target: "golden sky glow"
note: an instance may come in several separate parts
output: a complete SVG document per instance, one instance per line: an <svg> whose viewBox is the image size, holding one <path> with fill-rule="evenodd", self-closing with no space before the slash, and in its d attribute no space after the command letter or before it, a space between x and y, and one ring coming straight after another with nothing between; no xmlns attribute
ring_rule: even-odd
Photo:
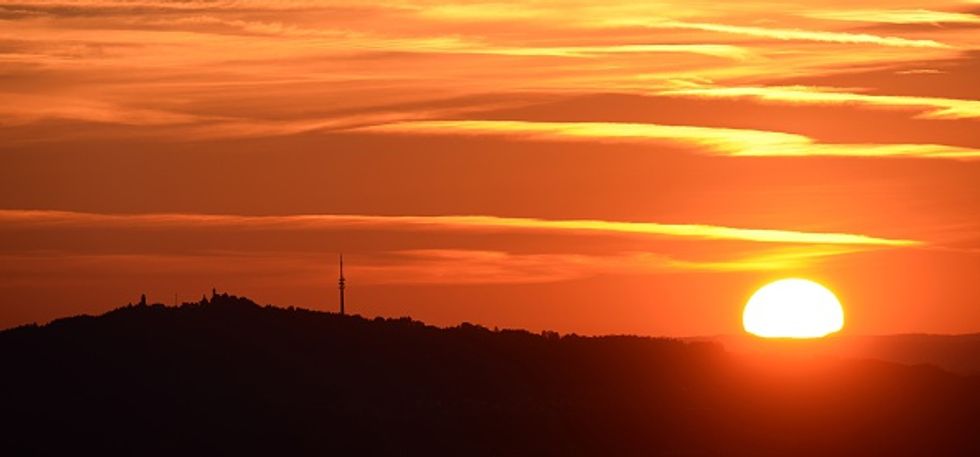
<svg viewBox="0 0 980 457"><path fill-rule="evenodd" d="M151 299L194 298L216 286L271 302L329 309L333 306L333 255L343 250L350 259L350 298L355 311L370 315L410 315L441 325L463 321L561 331L686 335L738 332L740 309L751 290L778 277L797 276L827 281L848 305L848 332L972 332L980 329L975 280L980 271L980 85L980 3L973 1L810 0L783 4L769 2L540 0L535 2L394 0L352 2L331 0L247 1L0 0L0 327L109 308L148 291Z"/></svg>

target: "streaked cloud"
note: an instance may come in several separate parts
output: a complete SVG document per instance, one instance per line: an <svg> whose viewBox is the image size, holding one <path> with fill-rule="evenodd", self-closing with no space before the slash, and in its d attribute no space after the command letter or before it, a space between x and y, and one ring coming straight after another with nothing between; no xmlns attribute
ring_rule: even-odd
<svg viewBox="0 0 980 457"><path fill-rule="evenodd" d="M851 246L824 246L803 248L795 247L778 249L747 256L732 260L696 261L677 259L669 259L668 264L670 268L687 271L727 272L740 271L787 271L806 267L819 260L824 258L860 252L862 249Z"/></svg>
<svg viewBox="0 0 980 457"><path fill-rule="evenodd" d="M897 247L922 245L923 241L877 237L861 234L808 232L787 230L742 228L700 224L666 224L651 222L610 221L581 219L559 220L472 215L450 216L316 215L260 216L182 214L143 214L121 215L57 211L0 210L0 223L9 226L30 226L133 227L154 228L177 227L236 227L248 229L311 230L331 228L410 227L417 229L491 231L538 231L611 233L716 240L732 240L768 243L789 243Z"/></svg>
<svg viewBox="0 0 980 457"><path fill-rule="evenodd" d="M734 59L743 59L748 57L749 51L742 47L730 45L714 44L625 44L627 45L603 46L532 47L510 48L483 48L475 47L464 49L459 49L458 52L481 54L488 54L518 56L586 57L590 57L604 54L644 54L667 53L687 53Z"/></svg>
<svg viewBox="0 0 980 457"><path fill-rule="evenodd" d="M423 249L356 253L345 269L349 277L356 278L357 286L386 285L431 286L436 285L499 285L532 284L577 280L600 275L642 275L702 272L776 271L804 267L824 258L856 252L860 249L825 246L773 250L746 256L719 255L716 260L688 260L650 252L631 252L603 254L545 253L517 253L500 250L479 249ZM83 287L108 280L114 281L124 277L133 280L144 275L163 277L180 277L189 282L195 278L234 277L247 278L249 284L277 287L310 287L322 284L328 264L324 262L325 253L269 252L206 252L197 254L74 254L70 256L48 253L0 254L0 288L23 287Z"/></svg>
<svg viewBox="0 0 980 457"><path fill-rule="evenodd" d="M769 87L707 87L682 89L659 92L661 95L712 98L752 98L762 100L806 104L856 104L875 107L887 107L917 110L923 111L919 117L933 119L980 119L980 101L976 100L910 96L876 95L847 92L825 88L801 86L771 86Z"/></svg>
<svg viewBox="0 0 980 457"><path fill-rule="evenodd" d="M336 242L355 247L349 273L360 285L425 285L528 284L576 280L601 275L643 275L701 272L775 271L808 267L827 258L872 250L918 247L924 242L858 234L739 228L711 225L589 220L559 220L486 216L408 216L318 215L248 216L201 214L107 214L53 211L0 210L0 233L14 237L32 236L44 241L51 234L63 234L69 238L21 247L0 242L0 287L31 287L41 284L78 287L95 282L146 275L184 278L188 283L218 277L248 278L248 284L281 287L309 287L321 284ZM107 252L93 249L89 240L97 232L121 240ZM540 241L558 236L582 236L582 244L545 244ZM595 243L608 243L609 237L619 237L619 249L589 249ZM297 245L268 244L269 237L287 237L297 241ZM536 249L514 249L516 239L524 239ZM369 242L379 236L397 239L380 245ZM701 253L695 246L713 242L716 248ZM218 243L213 236L235 238L236 244ZM169 247L161 251L156 247L165 232ZM474 244L460 244L460 239L471 239ZM330 236L306 237L313 232ZM356 244L354 238L369 240Z"/></svg>
<svg viewBox="0 0 980 457"><path fill-rule="evenodd" d="M12 69L0 96L16 101L0 108L0 122L18 125L51 118L144 126L185 126L164 133L176 138L195 140L241 136L281 135L355 125L361 121L324 116L320 108L383 103L412 94L420 100L536 91L568 95L610 92L646 93L690 80L722 85L729 80L759 80L772 76L777 61L780 74L802 76L834 72L849 64L883 65L953 56L968 39L953 32L937 31L905 38L820 28L837 22L799 16L794 9L777 18L782 27L738 25L763 5L751 4L728 5L633 2L599 6L592 2L546 1L530 5L507 2L476 2L456 5L419 1L390 1L362 4L339 1L256 2L212 1L24 1L4 3L5 18L0 29L0 61ZM417 113L358 113L351 116L388 122L440 117L420 102ZM843 44L883 45L888 50L837 52ZM952 108L938 110L936 115L973 116ZM920 10L895 10L899 16L927 15ZM78 133L66 128L51 137L73 137ZM808 8L802 11L832 13L848 10ZM806 46L781 41L808 41Z"/></svg>
<svg viewBox="0 0 980 457"><path fill-rule="evenodd" d="M948 48L951 46L938 41L929 39L912 39L888 36L881 36L872 34L829 31L819 31L789 28L776 28L695 22L668 21L657 23L646 23L631 20L628 24L645 26L655 28L696 30L700 31L742 35L779 40L794 40L849 44L868 44L897 47L926 48Z"/></svg>
<svg viewBox="0 0 980 457"><path fill-rule="evenodd" d="M637 272L647 265L641 255L613 255L603 256L572 254L517 254L504 251L487 250L433 249L393 251L384 262L371 262L353 267L350 274L356 274L369 283L421 285L432 284L527 284L573 280L604 273L629 271Z"/></svg>
<svg viewBox="0 0 980 457"><path fill-rule="evenodd" d="M603 255L587 254L520 254L503 251L432 249L393 252L396 260L357 266L355 272L368 282L385 284L520 284L576 280L601 274L630 275L669 274L680 272L710 272L777 271L805 267L824 258L858 252L862 248L823 245L767 250L747 256L720 255L716 260L690 260L649 252L629 252Z"/></svg>
<svg viewBox="0 0 980 457"><path fill-rule="evenodd" d="M394 123L362 128L358 130L373 132L437 135L454 134L518 136L533 139L551 139L572 138L598 140L654 140L693 143L714 148L720 152L743 153L750 147L772 149L791 144L803 144L808 142L807 138L797 135L767 131L637 123L589 122L538 122L503 120L434 120L429 121Z"/></svg>
<svg viewBox="0 0 980 457"><path fill-rule="evenodd" d="M0 106L0 118L5 119L8 124L18 124L34 122L45 119L76 120L137 126L155 126L187 124L211 120L199 115L154 109L116 105L102 101L76 97L63 97L40 95L27 95L0 92L0 95L8 102Z"/></svg>
<svg viewBox="0 0 980 457"><path fill-rule="evenodd" d="M807 12L805 16L821 19L858 22L900 24L928 24L959 23L976 24L980 23L980 16L968 13L944 11L938 11L923 9L849 9L845 10L820 10Z"/></svg>
<svg viewBox="0 0 980 457"><path fill-rule="evenodd" d="M633 123L575 122L477 121L449 121L444 120L395 123L362 128L357 131L436 135L488 135L511 136L540 140L556 140L567 139L601 141L662 142L696 145L706 153L748 157L838 156L845 157L904 157L971 160L980 158L980 150L976 149L941 145L921 144L830 144L818 143L806 136L779 132L757 130Z"/></svg>
<svg viewBox="0 0 980 457"><path fill-rule="evenodd" d="M921 69L916 69L900 70L895 72L896 74L903 75L928 75L943 74L947 72L937 69L923 68Z"/></svg>

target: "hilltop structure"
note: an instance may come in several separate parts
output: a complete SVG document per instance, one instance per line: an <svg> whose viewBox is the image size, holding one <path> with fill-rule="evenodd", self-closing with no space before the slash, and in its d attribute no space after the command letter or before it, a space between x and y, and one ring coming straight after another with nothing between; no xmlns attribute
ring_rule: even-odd
<svg viewBox="0 0 980 457"><path fill-rule="evenodd" d="M343 254L340 254L339 259L339 278L338 282L339 288L339 311L341 315L345 315L345 279L343 273Z"/></svg>

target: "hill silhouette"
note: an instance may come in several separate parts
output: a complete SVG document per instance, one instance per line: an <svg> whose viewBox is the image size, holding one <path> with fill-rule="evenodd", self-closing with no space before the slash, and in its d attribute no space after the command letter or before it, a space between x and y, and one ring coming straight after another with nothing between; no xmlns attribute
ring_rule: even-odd
<svg viewBox="0 0 980 457"><path fill-rule="evenodd" d="M908 334L868 336L856 335L836 336L823 340L809 348L810 355L859 359L873 359L910 365L923 364L934 365L948 371L970 375L980 375L980 333L953 335L925 334ZM686 338L687 341L713 342L721 343L726 349L734 352L765 353L767 349L764 341L745 335L729 335L725 336Z"/></svg>
<svg viewBox="0 0 980 457"><path fill-rule="evenodd" d="M572 456L867 456L980 455L980 378L953 374L933 367L784 355L776 357L734 356L716 344L622 336L596 337L491 330L469 324L443 330L408 319L373 319L259 305L241 297L219 295L177 308L160 305L127 306L96 317L77 317L0 332L2 447L5 455L281 455Z"/></svg>

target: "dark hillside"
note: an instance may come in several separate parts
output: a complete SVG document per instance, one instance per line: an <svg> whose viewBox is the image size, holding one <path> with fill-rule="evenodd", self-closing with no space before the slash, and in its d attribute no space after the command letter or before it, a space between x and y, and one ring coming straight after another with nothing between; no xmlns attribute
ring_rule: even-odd
<svg viewBox="0 0 980 457"><path fill-rule="evenodd" d="M730 356L717 345L633 337L583 337L490 330L470 325L438 330L407 319L377 320L300 310L258 306L245 299L219 295L208 301L170 309L161 305L125 307L98 317L80 317L0 332L1 444L5 455L268 455L624 456L637 455L799 456L980 455L980 380L925 367L909 367L866 361L748 359Z"/></svg>
<svg viewBox="0 0 980 457"><path fill-rule="evenodd" d="M806 349L811 355L857 359L872 359L910 365L927 364L936 366L948 371L968 375L980 375L980 334L939 335L935 334L899 334L893 335L859 336L858 335L836 336ZM684 341L713 342L721 344L729 351L743 353L764 353L769 352L765 341L747 336L737 335L688 338Z"/></svg>

